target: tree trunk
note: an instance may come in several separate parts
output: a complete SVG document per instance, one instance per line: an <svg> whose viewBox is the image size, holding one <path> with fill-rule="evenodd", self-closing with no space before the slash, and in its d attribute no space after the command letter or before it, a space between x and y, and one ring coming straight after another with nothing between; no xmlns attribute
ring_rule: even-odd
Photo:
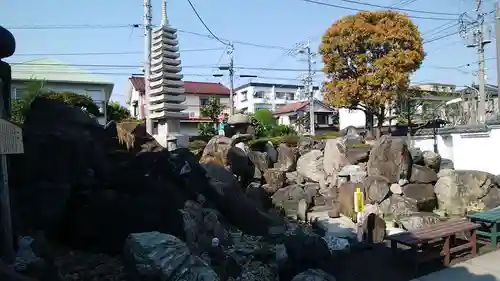
<svg viewBox="0 0 500 281"><path fill-rule="evenodd" d="M365 121L366 137L369 138L373 138L373 134L374 134L373 130L374 126L374 117L373 113L369 111L365 111Z"/></svg>
<svg viewBox="0 0 500 281"><path fill-rule="evenodd" d="M383 113L382 114L378 113L376 117L377 117L377 124L376 137L377 139L381 137L382 133L383 124L385 117Z"/></svg>

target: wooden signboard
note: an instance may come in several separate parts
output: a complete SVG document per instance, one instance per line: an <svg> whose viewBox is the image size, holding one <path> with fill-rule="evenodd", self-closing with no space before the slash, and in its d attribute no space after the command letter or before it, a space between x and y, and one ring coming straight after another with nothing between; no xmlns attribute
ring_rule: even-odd
<svg viewBox="0 0 500 281"><path fill-rule="evenodd" d="M22 135L22 129L16 125L10 122L0 118L0 154L6 155L11 154L20 154L24 153L24 149Z"/></svg>

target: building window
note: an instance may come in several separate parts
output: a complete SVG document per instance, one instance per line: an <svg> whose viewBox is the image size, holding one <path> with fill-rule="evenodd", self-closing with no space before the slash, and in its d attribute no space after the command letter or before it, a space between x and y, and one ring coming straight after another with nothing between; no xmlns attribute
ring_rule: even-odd
<svg viewBox="0 0 500 281"><path fill-rule="evenodd" d="M132 102L133 110L133 116L136 117L137 117L138 113L138 102L139 101L135 100Z"/></svg>
<svg viewBox="0 0 500 281"><path fill-rule="evenodd" d="M328 116L324 114L317 114L316 117L316 123L319 125L327 125L328 123Z"/></svg>
<svg viewBox="0 0 500 281"><path fill-rule="evenodd" d="M263 91L258 91L256 92L255 92L253 96L255 97L253 98L264 98L265 96L265 92Z"/></svg>
<svg viewBox="0 0 500 281"><path fill-rule="evenodd" d="M152 133L153 135L157 135L158 133L158 128L159 126L158 121L153 121L152 124Z"/></svg>
<svg viewBox="0 0 500 281"><path fill-rule="evenodd" d="M285 99L286 93L282 92L276 92L275 97L276 95L276 99Z"/></svg>
<svg viewBox="0 0 500 281"><path fill-rule="evenodd" d="M242 91L241 94L242 98L242 102L245 101L247 101L248 97L248 92L246 91Z"/></svg>
<svg viewBox="0 0 500 281"><path fill-rule="evenodd" d="M212 97L200 97L200 107L204 107L209 105L209 102L210 98L214 98ZM218 104L220 104L220 98L216 98L215 96L215 98Z"/></svg>
<svg viewBox="0 0 500 281"><path fill-rule="evenodd" d="M286 100L295 100L295 93L286 93Z"/></svg>

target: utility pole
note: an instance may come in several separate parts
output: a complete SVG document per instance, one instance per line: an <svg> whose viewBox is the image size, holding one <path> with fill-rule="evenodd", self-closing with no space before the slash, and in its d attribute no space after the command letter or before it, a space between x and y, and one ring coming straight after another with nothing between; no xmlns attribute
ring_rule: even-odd
<svg viewBox="0 0 500 281"><path fill-rule="evenodd" d="M312 81L312 66L313 62L312 60L313 56L311 50L310 43L309 39L306 47L308 63L308 67L307 84L309 95L309 102L310 124L310 133L311 135L315 135L315 124L314 97Z"/></svg>
<svg viewBox="0 0 500 281"><path fill-rule="evenodd" d="M151 59L152 25L152 13L151 0L144 0L144 38L145 36L144 45L144 86L145 84L144 93L144 101L146 125L146 130L148 134L152 135L153 131L153 126L150 114L150 95L149 97L150 89L150 80L149 82L150 74Z"/></svg>
<svg viewBox="0 0 500 281"><path fill-rule="evenodd" d="M500 0L497 0L495 10L496 10L495 15L495 23L496 45L497 61L497 96L497 102L498 112L496 113L500 114L500 87L498 87L498 85L500 82Z"/></svg>
<svg viewBox="0 0 500 281"><path fill-rule="evenodd" d="M234 49L234 44L230 43L227 50L228 53L230 58L228 71L229 71L230 94L229 101L229 116L235 115L234 114L234 57L233 53Z"/></svg>
<svg viewBox="0 0 500 281"><path fill-rule="evenodd" d="M486 118L486 95L485 86L486 82L485 75L485 60L484 56L485 46L492 41L486 38L485 37L484 14L481 9L482 4L482 0L476 0L476 7L475 12L476 14L474 18L470 18L465 13L460 19L460 32L463 38L473 41L466 46L469 48L476 48L477 50L479 61L479 72L478 70L479 82L478 103L477 107L476 118L471 122L478 123L484 123ZM472 38L468 38L470 29L472 32ZM475 98L473 98L472 102L475 108ZM470 24L474 27L469 28ZM466 16L469 19L465 19Z"/></svg>
<svg viewBox="0 0 500 281"><path fill-rule="evenodd" d="M314 72L311 66L315 63L313 59L316 54L311 51L310 40L305 43L299 43L294 49L290 50L299 54L306 55L307 58L308 70L306 77L304 80L305 87L307 87L308 98L309 102L309 108L310 134L313 135L315 134L315 118L314 103L315 103L313 87L313 78Z"/></svg>

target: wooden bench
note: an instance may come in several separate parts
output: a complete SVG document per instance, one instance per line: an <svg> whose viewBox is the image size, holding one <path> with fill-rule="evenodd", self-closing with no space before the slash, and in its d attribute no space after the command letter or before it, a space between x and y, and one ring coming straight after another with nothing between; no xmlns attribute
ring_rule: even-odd
<svg viewBox="0 0 500 281"><path fill-rule="evenodd" d="M477 252L476 235L475 231L480 225L465 219L440 223L419 229L395 234L386 237L386 239L391 241L391 249L394 257L396 255L398 243L410 247L415 264L415 271L418 271L418 265L422 262L444 256L444 265L447 266L450 264L451 254L464 250L471 249L472 256L475 256ZM471 239L466 243L459 245L456 242L456 234L465 233L471 233Z"/></svg>
<svg viewBox="0 0 500 281"><path fill-rule="evenodd" d="M500 231L499 227L500 221L500 208L496 208L498 209L493 209L488 211L476 213L468 216L471 222L477 223L481 225L481 228L475 231L478 235L487 237L490 239L492 248L495 249L498 243L498 239L500 236Z"/></svg>

